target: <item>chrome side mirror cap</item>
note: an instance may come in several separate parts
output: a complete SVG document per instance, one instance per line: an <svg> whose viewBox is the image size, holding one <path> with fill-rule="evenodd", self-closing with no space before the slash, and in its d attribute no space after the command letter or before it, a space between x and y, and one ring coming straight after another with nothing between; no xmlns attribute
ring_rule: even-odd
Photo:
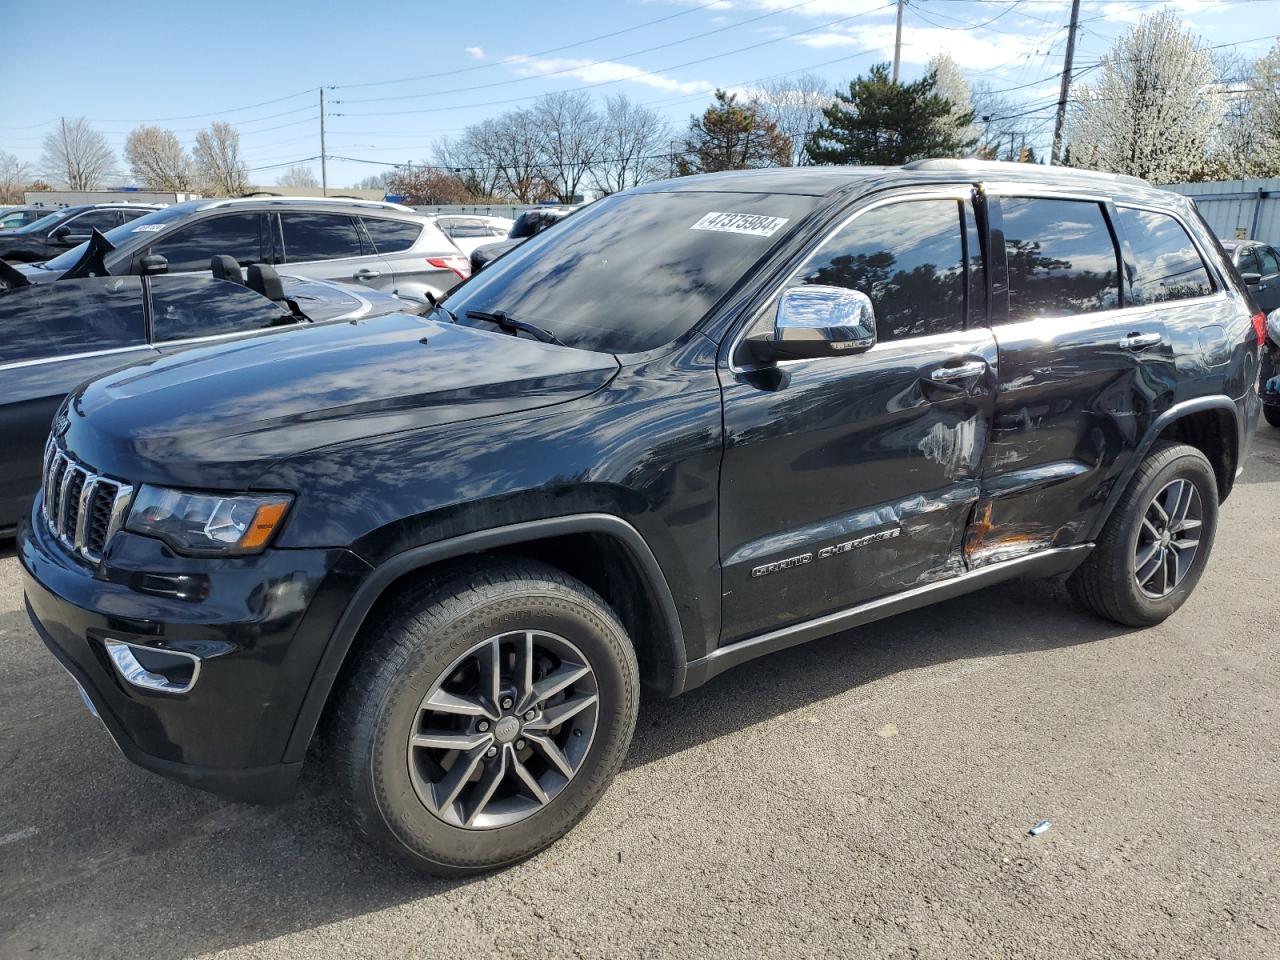
<svg viewBox="0 0 1280 960"><path fill-rule="evenodd" d="M753 359L759 362L839 356L866 351L877 343L874 309L869 297L860 291L841 287L807 284L786 289L777 302L773 333L747 339L745 343Z"/></svg>

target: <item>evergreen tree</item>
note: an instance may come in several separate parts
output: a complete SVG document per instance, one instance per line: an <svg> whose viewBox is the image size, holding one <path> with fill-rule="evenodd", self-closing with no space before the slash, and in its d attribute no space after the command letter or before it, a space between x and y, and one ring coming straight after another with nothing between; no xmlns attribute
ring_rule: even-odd
<svg viewBox="0 0 1280 960"><path fill-rule="evenodd" d="M869 75L851 80L847 94L837 92L835 102L824 110L825 123L814 134L807 148L810 159L817 164L897 165L921 158L959 156L972 148L976 142L970 131L974 117L972 111L957 115L951 101L938 93L936 71L930 71L925 77L908 84L892 83L888 64L877 64L871 68Z"/></svg>
<svg viewBox="0 0 1280 960"><path fill-rule="evenodd" d="M707 109L701 117L691 116L682 156L677 161L678 175L790 165L791 159L791 141L768 116L760 104L753 100L744 105L738 103L736 95L718 89L715 93L716 103Z"/></svg>

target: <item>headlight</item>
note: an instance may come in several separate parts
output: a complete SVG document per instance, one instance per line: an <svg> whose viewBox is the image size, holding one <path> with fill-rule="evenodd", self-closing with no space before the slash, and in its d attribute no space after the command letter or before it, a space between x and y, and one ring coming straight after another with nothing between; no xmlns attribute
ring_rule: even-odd
<svg viewBox="0 0 1280 960"><path fill-rule="evenodd" d="M253 494L227 495L193 492L143 485L135 496L125 525L128 530L162 539L179 552L196 555L241 555L261 552L281 524L293 498L287 494Z"/></svg>

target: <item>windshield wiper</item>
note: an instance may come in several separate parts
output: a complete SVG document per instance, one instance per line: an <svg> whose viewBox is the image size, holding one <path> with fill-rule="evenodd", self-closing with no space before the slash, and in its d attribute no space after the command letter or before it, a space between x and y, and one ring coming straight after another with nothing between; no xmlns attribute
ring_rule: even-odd
<svg viewBox="0 0 1280 960"><path fill-rule="evenodd" d="M491 322L504 329L513 333L522 332L528 333L540 342L561 345L561 341L549 330L513 317L503 311L488 312L477 310L468 310L465 316Z"/></svg>

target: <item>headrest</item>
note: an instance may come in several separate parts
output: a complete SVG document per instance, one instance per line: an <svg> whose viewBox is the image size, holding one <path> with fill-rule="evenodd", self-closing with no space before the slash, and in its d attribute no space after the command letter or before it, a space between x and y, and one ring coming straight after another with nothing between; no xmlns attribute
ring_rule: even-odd
<svg viewBox="0 0 1280 960"><path fill-rule="evenodd" d="M236 259L228 255L216 255L211 257L210 266L212 276L216 279L242 284L244 280L240 267Z"/></svg>
<svg viewBox="0 0 1280 960"><path fill-rule="evenodd" d="M247 267L247 286L274 302L281 302L285 300L283 286L279 276L272 266L264 264L252 264Z"/></svg>

